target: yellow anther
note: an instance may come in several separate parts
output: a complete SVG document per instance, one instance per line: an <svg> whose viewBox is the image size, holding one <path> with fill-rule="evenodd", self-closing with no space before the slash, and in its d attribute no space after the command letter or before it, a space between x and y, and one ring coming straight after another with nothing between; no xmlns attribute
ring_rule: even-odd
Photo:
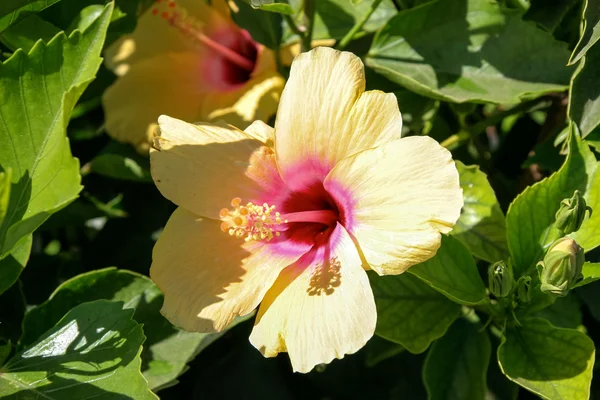
<svg viewBox="0 0 600 400"><path fill-rule="evenodd" d="M254 240L264 240L268 241L281 234L275 230L277 225L281 223L280 213L274 211L275 207L263 202L262 206L250 202L242 206L242 202L241 198L237 197L231 200L231 204L234 208L231 210L225 208L219 211L219 215L222 220L221 229L230 235L239 238L243 237L246 242Z"/></svg>

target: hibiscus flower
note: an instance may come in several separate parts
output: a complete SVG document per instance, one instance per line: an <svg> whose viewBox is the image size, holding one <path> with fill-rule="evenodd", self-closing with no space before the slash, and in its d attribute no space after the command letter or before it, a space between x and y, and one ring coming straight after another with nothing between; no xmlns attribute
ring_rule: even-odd
<svg viewBox="0 0 600 400"><path fill-rule="evenodd" d="M132 144L145 153L150 145L158 116L164 114L190 121L202 121L223 120L243 128L255 120L266 120L275 113L284 82L283 78L277 73L273 52L253 40L247 31L241 29L230 19L230 11L224 0L216 0L209 4L201 0L158 0L139 20L135 31L112 45L106 52L107 64L119 77L103 96L107 133L117 140Z"/></svg>
<svg viewBox="0 0 600 400"><path fill-rule="evenodd" d="M308 372L316 365L358 351L374 334L377 313L366 270L382 275L404 273L409 267L433 257L440 245L441 235L450 231L458 218L463 202L458 173L450 153L429 137L401 137L401 117L395 96L378 91L365 92L364 65L354 54L326 48L317 48L296 58L281 98L274 129L258 120L243 131L227 125L189 124L167 116L159 117L160 131L150 155L152 176L162 194L179 206L169 220L154 249L150 275L165 295L162 313L174 324L190 331L211 332L222 330L237 316L248 315L260 305L249 341L268 358L287 351L295 371Z"/></svg>

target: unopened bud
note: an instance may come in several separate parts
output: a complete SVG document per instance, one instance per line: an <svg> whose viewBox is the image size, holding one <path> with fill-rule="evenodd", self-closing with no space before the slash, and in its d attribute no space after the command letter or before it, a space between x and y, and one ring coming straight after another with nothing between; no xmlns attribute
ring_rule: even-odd
<svg viewBox="0 0 600 400"><path fill-rule="evenodd" d="M585 261L583 249L571 238L562 238L552 244L543 260L538 265L540 272L541 288L541 292L553 294L557 296L566 296L568 293L582 277L582 267Z"/></svg>
<svg viewBox="0 0 600 400"><path fill-rule="evenodd" d="M529 303L532 299L531 276L523 276L518 280L517 285L517 299L522 303Z"/></svg>
<svg viewBox="0 0 600 400"><path fill-rule="evenodd" d="M577 189L570 199L563 199L561 202L560 207L555 216L556 220L555 224L556 228L563 232L565 235L579 230L585 218L586 211L589 211L590 217L592 213L591 207L587 206L585 199Z"/></svg>
<svg viewBox="0 0 600 400"><path fill-rule="evenodd" d="M488 283L490 292L495 296L499 298L508 296L513 288L514 281L512 269L503 262L505 261L499 261L489 267L488 272Z"/></svg>

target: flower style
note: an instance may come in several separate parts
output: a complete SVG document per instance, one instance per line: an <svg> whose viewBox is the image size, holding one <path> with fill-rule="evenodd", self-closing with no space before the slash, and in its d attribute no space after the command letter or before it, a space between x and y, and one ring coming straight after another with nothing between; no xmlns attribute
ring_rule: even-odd
<svg viewBox="0 0 600 400"><path fill-rule="evenodd" d="M243 132L230 126L206 124L192 125L163 115L159 119L160 131L150 155L152 175L161 193L178 205L155 246L150 275L165 294L162 312L171 322L187 330L205 332L222 330L237 316L246 315L260 305L250 342L268 358L287 351L295 371L308 372L316 365L358 351L375 332L376 309L366 270L371 269L381 275L402 273L411 266L433 257L440 245L441 233L448 233L458 219L463 202L458 174L450 153L429 137L401 137L401 117L395 96L378 91L365 92L364 66L354 54L319 47L296 58L281 98L274 129L257 120Z"/></svg>
<svg viewBox="0 0 600 400"><path fill-rule="evenodd" d="M285 81L276 71L276 65L272 51L255 42L246 31L236 26L231 19L225 0L212 0L212 7L202 0L156 0L154 4L139 20L135 31L110 47L106 53L107 65L121 77L104 93L103 104L106 115L106 130L116 140L133 144L141 151L147 151L150 145L158 116L164 113L189 121L223 120L235 125L245 127L256 119L266 120L274 114Z"/></svg>

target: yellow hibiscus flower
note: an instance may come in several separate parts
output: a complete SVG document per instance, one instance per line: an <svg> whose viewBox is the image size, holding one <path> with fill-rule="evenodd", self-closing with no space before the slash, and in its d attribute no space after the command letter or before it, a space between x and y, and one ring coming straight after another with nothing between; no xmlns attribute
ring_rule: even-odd
<svg viewBox="0 0 600 400"><path fill-rule="evenodd" d="M158 0L139 20L135 31L112 45L105 54L107 65L120 77L103 95L103 104L106 116L106 131L117 140L133 144L143 152L149 148L158 116L165 113L188 121L224 120L235 125L244 127L256 119L265 120L274 115L284 83L283 78L277 73L273 52L253 40L248 33L234 24L230 17L230 11L224 0L214 0L210 6L203 0Z"/></svg>
<svg viewBox="0 0 600 400"><path fill-rule="evenodd" d="M150 155L152 175L161 193L179 206L169 220L154 249L150 275L165 294L162 313L174 324L190 331L211 332L223 329L237 316L246 315L260 305L250 342L268 358L287 351L295 371L308 372L316 365L358 351L374 334L377 312L366 272L369 268L380 274L401 274L413 265L431 258L440 246L441 233L449 233L458 218L463 202L458 173L450 153L429 137L401 137L401 117L395 96L378 91L365 92L364 65L354 54L320 47L295 58L280 102L274 129L257 120L243 132L231 126L206 124L193 125L163 115L159 119L160 131Z"/></svg>

